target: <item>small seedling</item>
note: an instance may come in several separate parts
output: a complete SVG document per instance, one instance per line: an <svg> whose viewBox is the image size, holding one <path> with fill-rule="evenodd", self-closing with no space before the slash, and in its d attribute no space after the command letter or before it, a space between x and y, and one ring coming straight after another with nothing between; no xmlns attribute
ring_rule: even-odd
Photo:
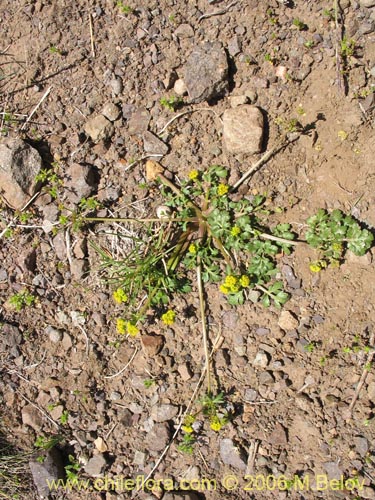
<svg viewBox="0 0 375 500"><path fill-rule="evenodd" d="M60 422L62 425L66 425L68 422L69 417L69 413L68 410L64 410L61 415L60 418Z"/></svg>
<svg viewBox="0 0 375 500"><path fill-rule="evenodd" d="M143 379L143 384L147 389L152 387L155 383L155 380L151 379L145 379L144 381Z"/></svg>
<svg viewBox="0 0 375 500"><path fill-rule="evenodd" d="M304 31L308 29L308 26L303 22L299 19L298 18L294 18L293 21L293 26L294 26L300 31Z"/></svg>
<svg viewBox="0 0 375 500"><path fill-rule="evenodd" d="M56 199L58 195L58 189L62 186L63 182L59 177L57 171L59 168L59 164L55 162L52 165L53 169L42 169L39 173L35 178L35 182L40 182L45 185L43 188L44 192L46 192L54 199Z"/></svg>
<svg viewBox="0 0 375 500"><path fill-rule="evenodd" d="M59 435L55 435L55 436L48 437L48 438L44 436L38 436L34 444L35 447L39 449L47 451L51 449L61 442L63 438Z"/></svg>
<svg viewBox="0 0 375 500"><path fill-rule="evenodd" d="M308 228L306 232L306 240L313 248L317 248L321 255L320 259L310 264L311 271L318 272L330 265L337 267L343 259L346 251L348 250L358 256L364 255L371 247L374 237L367 229L362 229L351 215L346 215L340 210L334 210L330 213L325 210L320 209L317 214L311 217L307 220Z"/></svg>
<svg viewBox="0 0 375 500"><path fill-rule="evenodd" d="M26 307L28 307L34 305L36 298L35 296L30 293L26 290L23 290L15 294L9 298L9 303L17 310L15 311L20 311Z"/></svg>
<svg viewBox="0 0 375 500"><path fill-rule="evenodd" d="M125 5L122 1L118 1L116 5L118 7L122 14L127 15L132 14L134 10L131 6L127 5Z"/></svg>
<svg viewBox="0 0 375 500"><path fill-rule="evenodd" d="M160 99L160 104L167 109L174 112L180 107L183 102L183 101L182 97L172 96L168 98L164 97Z"/></svg>
<svg viewBox="0 0 375 500"><path fill-rule="evenodd" d="M78 477L78 474L81 468L81 466L77 459L72 455L68 455L68 464L64 467L67 479L72 482L76 481Z"/></svg>
<svg viewBox="0 0 375 500"><path fill-rule="evenodd" d="M314 41L312 40L306 40L308 41L304 42L304 46L308 49L310 49L314 47Z"/></svg>
<svg viewBox="0 0 375 500"><path fill-rule="evenodd" d="M62 53L56 46L52 46L49 48L49 52L52 54L57 54L61 56L62 54Z"/></svg>
<svg viewBox="0 0 375 500"><path fill-rule="evenodd" d="M341 56L345 59L347 59L354 55L355 50L356 46L355 40L351 39L350 40L345 36L344 36L341 41L340 46Z"/></svg>

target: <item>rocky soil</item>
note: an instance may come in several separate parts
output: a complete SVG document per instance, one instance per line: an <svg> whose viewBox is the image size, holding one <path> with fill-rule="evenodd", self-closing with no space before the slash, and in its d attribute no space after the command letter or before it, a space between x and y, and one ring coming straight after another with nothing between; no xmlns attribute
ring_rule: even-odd
<svg viewBox="0 0 375 500"><path fill-rule="evenodd" d="M299 234L307 218L320 208L339 209L351 214L373 231L375 224L374 124L375 54L375 0L338 0L337 24L332 4L324 1L189 0L64 2L3 0L0 7L0 130L0 372L1 438L22 451L35 450L35 442L64 437L51 451L34 451L25 470L33 482L20 485L20 498L114 499L333 498L374 498L375 373L371 363L374 344L374 248L362 257L349 256L341 266L313 274L308 267L315 253L300 245L291 255L281 257L282 278L291 297L282 311L249 301L239 308L230 307L216 285L206 289L210 340L221 337L213 358L214 383L225 395L234 418L218 433L205 426L192 455L180 453L181 432L166 450L201 377L204 365L197 290L174 301L177 319L171 327L150 320L135 339L118 335L115 322L122 310L112 299L113 287L103 281L96 244L113 257L124 258L127 253L126 239L135 228L127 223L98 223L75 227L60 222L91 196L101 204L93 209L98 217L152 217L163 200L157 185L146 182L145 159L158 160L177 183L192 170L219 164L231 169L230 182L235 182L268 151L277 146L286 129L297 122L305 130L261 166L241 189L242 196L266 192L270 204L280 207L279 221L290 222ZM47 492L44 479L63 477L74 463L78 478L89 481L90 490ZM162 489L125 487L121 480L149 477L164 484ZM169 491L167 480L187 486L187 491ZM210 492L202 480L216 481ZM22 297L18 309L11 297ZM121 483L110 488L110 479Z"/></svg>

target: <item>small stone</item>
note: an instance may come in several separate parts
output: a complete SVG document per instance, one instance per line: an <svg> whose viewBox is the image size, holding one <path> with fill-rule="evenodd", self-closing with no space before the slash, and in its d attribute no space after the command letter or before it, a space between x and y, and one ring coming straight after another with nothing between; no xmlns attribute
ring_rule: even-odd
<svg viewBox="0 0 375 500"><path fill-rule="evenodd" d="M50 498L51 491L49 484L56 482L65 477L65 473L62 458L60 453L55 447L43 453L38 455L42 456L43 460L29 460L29 466L33 481L37 490L39 498L44 499Z"/></svg>
<svg viewBox="0 0 375 500"><path fill-rule="evenodd" d="M146 130L147 131L150 119L150 116L148 112L145 108L139 108L132 113L129 122L129 135L143 134Z"/></svg>
<svg viewBox="0 0 375 500"><path fill-rule="evenodd" d="M57 405L50 410L50 415L53 420L58 421L62 415L64 410L64 406L62 405Z"/></svg>
<svg viewBox="0 0 375 500"><path fill-rule="evenodd" d="M323 463L323 468L324 467L327 473L329 480L330 480L334 479L339 480L343 474L343 472L336 462L325 462L327 463Z"/></svg>
<svg viewBox="0 0 375 500"><path fill-rule="evenodd" d="M63 336L63 332L51 326L47 326L45 330L46 335L48 335L51 342L56 343L60 342L62 340Z"/></svg>
<svg viewBox="0 0 375 500"><path fill-rule="evenodd" d="M185 491L182 493L172 492L168 492L164 495L163 496L163 500L198 500L202 497L197 497L199 496L195 493L190 491Z"/></svg>
<svg viewBox="0 0 375 500"><path fill-rule="evenodd" d="M246 389L245 391L244 398L246 402L253 402L257 400L258 394L256 390L252 389Z"/></svg>
<svg viewBox="0 0 375 500"><path fill-rule="evenodd" d="M122 93L123 89L123 83L121 79L119 78L113 78L109 83L110 88L111 88L114 95L116 96Z"/></svg>
<svg viewBox="0 0 375 500"><path fill-rule="evenodd" d="M161 157L158 155L164 155L168 153L169 149L168 145L162 141L156 136L152 133L146 130L143 134L144 151L149 154L154 154L159 158Z"/></svg>
<svg viewBox="0 0 375 500"><path fill-rule="evenodd" d="M246 95L241 95L243 96L231 96L230 99L230 104L232 108L236 108L237 107L248 103L249 99Z"/></svg>
<svg viewBox="0 0 375 500"><path fill-rule="evenodd" d="M117 401L121 399L121 393L120 393L117 391L112 391L110 395L110 399L113 401Z"/></svg>
<svg viewBox="0 0 375 500"><path fill-rule="evenodd" d="M256 356L252 364L253 364L254 367L259 368L265 368L268 364L270 359L267 353L261 350L256 354Z"/></svg>
<svg viewBox="0 0 375 500"><path fill-rule="evenodd" d="M360 497L361 499L374 500L375 498L375 491L372 487L368 486L364 486L360 491Z"/></svg>
<svg viewBox="0 0 375 500"><path fill-rule="evenodd" d="M220 442L220 456L224 464L231 466L236 469L241 470L246 470L246 465L247 459L243 451L236 447L231 439L222 439Z"/></svg>
<svg viewBox="0 0 375 500"><path fill-rule="evenodd" d="M72 276L75 280L79 280L84 277L84 275L88 272L88 268L89 268L87 260L83 259L72 259L70 266L70 269Z"/></svg>
<svg viewBox="0 0 375 500"><path fill-rule="evenodd" d="M283 265L281 269L282 273L286 280L289 287L295 289L296 289L300 288L301 284L301 280L297 278L295 274L293 269L288 265Z"/></svg>
<svg viewBox="0 0 375 500"><path fill-rule="evenodd" d="M168 424L164 423L165 424L156 424L147 434L144 441L146 448L148 452L159 452L165 449L165 448L169 442L171 434Z"/></svg>
<svg viewBox="0 0 375 500"><path fill-rule="evenodd" d="M371 401L375 401L375 382L370 382L368 385L367 390L368 396L370 400Z"/></svg>
<svg viewBox="0 0 375 500"><path fill-rule="evenodd" d="M17 138L9 138L0 142L0 193L11 207L17 210L21 210L35 192L38 184L35 179L43 167L43 163L38 151L22 140Z"/></svg>
<svg viewBox="0 0 375 500"><path fill-rule="evenodd" d="M258 379L260 385L268 386L273 384L275 381L274 377L272 373L268 371L264 371L259 374Z"/></svg>
<svg viewBox="0 0 375 500"><path fill-rule="evenodd" d="M262 327L260 327L256 329L255 332L258 336L265 336L270 334L270 329Z"/></svg>
<svg viewBox="0 0 375 500"><path fill-rule="evenodd" d="M94 477L101 477L105 468L107 464L106 460L103 455L99 454L101 455L96 455L90 459L84 468L85 471L89 476Z"/></svg>
<svg viewBox="0 0 375 500"><path fill-rule="evenodd" d="M62 346L65 351L68 351L72 346L72 338L69 334L65 332L63 336L62 342Z"/></svg>
<svg viewBox="0 0 375 500"><path fill-rule="evenodd" d="M103 115L109 120L112 122L116 121L119 117L121 112L118 106L112 103L106 103L102 110L102 115Z"/></svg>
<svg viewBox="0 0 375 500"><path fill-rule="evenodd" d="M248 154L253 154L261 152L262 147L264 122L262 113L258 107L250 105L243 105L232 109L227 109L223 115L223 141L228 152L235 154L243 153Z"/></svg>
<svg viewBox="0 0 375 500"><path fill-rule="evenodd" d="M278 324L281 329L285 331L288 331L297 329L299 325L299 321L298 320L290 311L284 310L280 313L279 321L278 319Z"/></svg>
<svg viewBox="0 0 375 500"><path fill-rule="evenodd" d="M106 118L102 115L98 115L90 119L85 123L84 129L86 133L93 141L93 142L97 143L102 140L105 141L109 140L112 136L114 132L114 127L112 123Z"/></svg>
<svg viewBox="0 0 375 500"><path fill-rule="evenodd" d="M94 168L90 165L83 165L76 163L71 165L66 174L67 178L65 185L69 193L69 198L72 203L79 202L83 198L88 198L96 191L98 183L95 174Z"/></svg>
<svg viewBox="0 0 375 500"><path fill-rule="evenodd" d="M229 40L228 45L228 50L229 54L233 57L240 53L241 51L241 49L238 36L235 36Z"/></svg>
<svg viewBox="0 0 375 500"><path fill-rule="evenodd" d="M142 467L145 465L146 455L145 453L138 450L136 450L134 454L133 463L137 465Z"/></svg>
<svg viewBox="0 0 375 500"><path fill-rule="evenodd" d="M177 79L175 83L174 84L174 91L177 95L182 96L186 94L187 94L187 89L184 81L182 80L184 79Z"/></svg>
<svg viewBox="0 0 375 500"><path fill-rule="evenodd" d="M178 366L178 371L183 381L187 381L187 380L191 379L192 375L191 371L187 363L185 363L183 364Z"/></svg>
<svg viewBox="0 0 375 500"><path fill-rule="evenodd" d="M162 404L158 406L153 406L151 409L151 418L156 422L164 422L170 420L172 420L178 413L178 408L179 407L168 404Z"/></svg>
<svg viewBox="0 0 375 500"><path fill-rule="evenodd" d="M34 272L36 268L36 250L34 249L28 249L26 250L21 252L20 256L17 258L17 262L23 271L27 271Z"/></svg>
<svg viewBox="0 0 375 500"><path fill-rule="evenodd" d="M210 100L220 96L228 90L228 66L227 57L224 48L220 42L205 42L204 44L195 47L186 62L184 72L184 81L187 88L191 103L197 103Z"/></svg>
<svg viewBox="0 0 375 500"><path fill-rule="evenodd" d="M22 408L21 415L23 424L27 425L34 429L37 433L40 432L44 422L41 414L38 409L30 404Z"/></svg>
<svg viewBox="0 0 375 500"><path fill-rule="evenodd" d="M6 281L7 281L8 275L7 271L4 269L0 268L0 283L2 283Z"/></svg>
<svg viewBox="0 0 375 500"><path fill-rule="evenodd" d="M149 357L152 357L156 355L162 350L165 340L163 336L162 335L158 335L144 334L146 335L142 335L141 340L144 350Z"/></svg>
<svg viewBox="0 0 375 500"><path fill-rule="evenodd" d="M359 0L360 5L363 7L367 7L367 8L375 6L375 0Z"/></svg>
<svg viewBox="0 0 375 500"><path fill-rule="evenodd" d="M369 450L369 444L367 439L361 436L358 436L353 439L356 450L361 457L365 457L367 454Z"/></svg>
<svg viewBox="0 0 375 500"><path fill-rule="evenodd" d="M238 322L239 316L239 315L234 309L230 309L223 314L222 318L223 324L226 328L231 329L235 329L236 326Z"/></svg>
<svg viewBox="0 0 375 500"><path fill-rule="evenodd" d="M186 23L183 23L179 25L174 32L174 33L177 37L182 39L185 38L189 38L194 36L194 31L191 25L190 25Z"/></svg>
<svg viewBox="0 0 375 500"><path fill-rule="evenodd" d="M287 443L287 434L286 430L280 423L276 423L269 437L269 441L272 445L277 446L285 446Z"/></svg>

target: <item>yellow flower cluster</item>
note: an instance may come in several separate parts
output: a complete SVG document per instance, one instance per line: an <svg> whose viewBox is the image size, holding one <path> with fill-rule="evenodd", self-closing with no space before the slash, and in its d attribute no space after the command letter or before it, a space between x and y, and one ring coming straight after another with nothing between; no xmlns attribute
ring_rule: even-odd
<svg viewBox="0 0 375 500"><path fill-rule="evenodd" d="M189 253L194 254L198 253L197 252L197 249L196 244L192 243L188 248Z"/></svg>
<svg viewBox="0 0 375 500"><path fill-rule="evenodd" d="M228 192L229 188L230 187L226 184L222 183L221 182L218 186L217 192L219 196L223 196L224 195Z"/></svg>
<svg viewBox="0 0 375 500"><path fill-rule="evenodd" d="M171 325L175 322L175 318L176 314L174 311L170 310L169 310L161 316L161 318L164 324L167 325Z"/></svg>
<svg viewBox="0 0 375 500"><path fill-rule="evenodd" d="M224 424L218 416L212 416L210 420L210 428L215 431L217 432L220 431Z"/></svg>
<svg viewBox="0 0 375 500"><path fill-rule="evenodd" d="M184 420L184 424L181 427L182 430L187 433L190 434L194 432L192 425L195 421L196 419L194 415L189 414L189 415L186 416Z"/></svg>
<svg viewBox="0 0 375 500"><path fill-rule="evenodd" d="M116 322L116 324L117 332L121 334L127 334L133 337L137 335L139 332L139 330L136 325L122 318L118 318Z"/></svg>
<svg viewBox="0 0 375 500"><path fill-rule="evenodd" d="M117 290L113 292L113 299L119 304L126 302L127 302L128 298L127 294L125 292L122 288L118 288Z"/></svg>
<svg viewBox="0 0 375 500"><path fill-rule="evenodd" d="M243 275L239 278L235 276L231 275L227 275L223 283L219 286L220 291L225 294L234 293L238 293L240 289L240 287L245 288L249 286L250 284L250 280L248 276L247 275Z"/></svg>
<svg viewBox="0 0 375 500"><path fill-rule="evenodd" d="M235 227L232 227L231 231L231 235L235 237L239 235L241 233L241 229L237 226L233 226Z"/></svg>
<svg viewBox="0 0 375 500"><path fill-rule="evenodd" d="M199 173L197 169L196 171L195 169L189 172L188 176L190 180L194 181L199 177Z"/></svg>

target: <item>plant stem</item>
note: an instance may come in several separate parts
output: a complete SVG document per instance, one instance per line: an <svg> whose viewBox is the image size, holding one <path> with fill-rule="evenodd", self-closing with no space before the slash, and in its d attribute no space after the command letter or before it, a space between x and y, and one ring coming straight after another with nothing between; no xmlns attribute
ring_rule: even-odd
<svg viewBox="0 0 375 500"><path fill-rule="evenodd" d="M207 388L208 394L211 394L211 387L210 364L210 358L208 346L208 340L206 319L205 312L205 306L203 288L201 272L201 263L198 257L197 267L196 269L197 273L198 295L199 295L200 311L202 328L203 340L203 344L205 356L205 361L207 376Z"/></svg>
<svg viewBox="0 0 375 500"><path fill-rule="evenodd" d="M283 238L275 236L265 233L260 233L259 235L261 238L270 240L275 241L286 244L295 245L295 246L305 242L300 241L296 241Z"/></svg>

